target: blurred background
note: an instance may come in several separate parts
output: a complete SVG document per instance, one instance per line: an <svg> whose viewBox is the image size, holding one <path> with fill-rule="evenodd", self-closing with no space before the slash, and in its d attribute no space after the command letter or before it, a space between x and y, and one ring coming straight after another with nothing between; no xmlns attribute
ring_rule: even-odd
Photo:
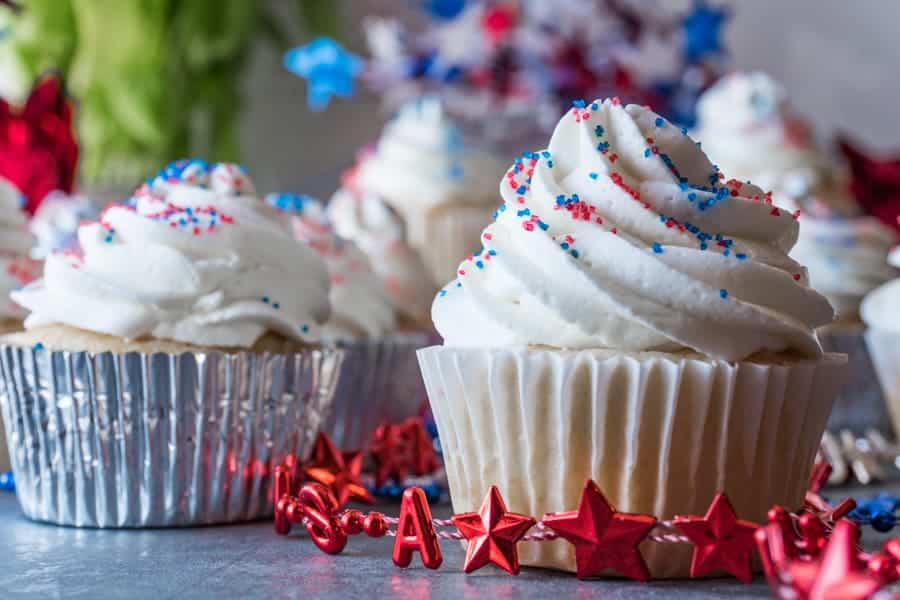
<svg viewBox="0 0 900 600"><path fill-rule="evenodd" d="M116 98L151 81L166 82L126 107L108 107L140 137L142 126L152 131L160 124L145 121L155 95L172 96L176 90L172 80L192 84L185 94L214 96L221 159L238 159L247 164L260 190L288 189L326 197L336 188L340 172L351 164L359 147L373 142L390 112L380 98L361 86L351 101L337 100L321 113L307 108L307 82L286 72L281 56L288 48L306 43L320 33L333 36L357 55L367 55L362 20L373 15L390 15L412 26L433 18L422 6L430 3L411 0L262 0L258 2L183 2L198 13L193 20L185 17L181 39L204 39L204 49L185 44L184 56L193 52L191 68L176 58L177 50L159 37L167 29L147 15L132 13L128 7L70 0L24 0L18 17L8 11L3 14L4 34L0 46L0 95L21 103L26 96L36 74L54 66L67 72L70 89L80 104L104 105L98 93ZM835 132L846 132L869 148L886 151L900 148L900 125L894 117L900 86L894 75L900 71L900 53L896 52L896 19L900 17L900 5L880 0L859 0L853 3L810 0L757 0L753 2L708 1L707 5L728 8L729 20L723 28L723 72L735 69L762 69L783 83L797 110L814 124L816 135L827 143ZM94 186L127 189L160 159L132 162L105 161L105 153L114 153L116 140L97 140L92 131L101 127L81 110L79 130L82 146L81 180ZM651 21L655 14L687 14L696 3L691 0L629 0L625 3ZM88 89L84 80L97 77L100 69L111 79L107 90ZM144 2L150 12L164 12L179 2ZM70 63L78 47L95 56L78 64ZM176 103L168 113L185 109ZM259 14L265 14L264 22L256 23ZM113 28L118 19L127 25ZM206 64L209 72L197 73ZM214 60L218 51L225 59Z"/></svg>

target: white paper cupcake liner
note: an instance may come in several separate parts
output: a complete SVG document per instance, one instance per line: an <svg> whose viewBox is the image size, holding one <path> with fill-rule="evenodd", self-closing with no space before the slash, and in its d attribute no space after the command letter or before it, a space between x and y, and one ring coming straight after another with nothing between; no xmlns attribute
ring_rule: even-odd
<svg viewBox="0 0 900 600"><path fill-rule="evenodd" d="M286 355L211 352L174 354L55 352L43 349L2 346L0 350L0 374L3 384L0 400L17 487L17 496L25 515L36 520L81 527L163 527L233 522L260 518L272 514L270 484L274 468L289 456L306 457L331 400L343 353L328 349Z"/></svg>
<svg viewBox="0 0 900 600"><path fill-rule="evenodd" d="M877 375L877 379L881 386L885 402L896 436L900 439L900 332L869 328L865 334L865 340Z"/></svg>
<svg viewBox="0 0 900 600"><path fill-rule="evenodd" d="M342 374L335 393L331 411L323 429L341 450L350 451L368 448L376 427L385 423L396 423L418 414L427 398L415 351L428 345L434 340L429 332L402 332L377 340L364 340L343 342L339 345L344 351Z"/></svg>
<svg viewBox="0 0 900 600"><path fill-rule="evenodd" d="M426 216L424 228L424 236L418 248L426 265L435 281L442 283L455 279L460 263L467 257L482 247L481 235L486 225L491 222L496 205L465 205L439 208Z"/></svg>
<svg viewBox="0 0 900 600"><path fill-rule="evenodd" d="M830 431L850 430L857 436L865 435L867 431L874 429L885 435L894 437L894 429L865 339L865 327L861 325L854 327L827 327L818 331L818 336L823 348L827 352L848 354L848 363L846 380L837 395L827 427Z"/></svg>
<svg viewBox="0 0 900 600"><path fill-rule="evenodd" d="M815 456L846 361L842 354L784 365L728 362L657 353L568 352L532 349L487 350L432 347L418 353L439 434L455 513L477 510L491 485L498 486L510 510L539 517L548 512L576 510L585 481L592 478L620 511L651 514L665 520L678 515L704 515L717 491L727 492L740 518L762 523L770 506L801 507ZM686 545L658 545L647 541L640 547L654 577L686 577L693 549ZM569 543L560 540L519 544L521 564L574 571L574 553Z"/></svg>

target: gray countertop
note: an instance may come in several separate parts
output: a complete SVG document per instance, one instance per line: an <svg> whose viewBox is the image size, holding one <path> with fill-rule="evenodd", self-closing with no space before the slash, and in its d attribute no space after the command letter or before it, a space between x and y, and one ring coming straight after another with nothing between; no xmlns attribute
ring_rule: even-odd
<svg viewBox="0 0 900 600"><path fill-rule="evenodd" d="M21 513L13 495L0 492L0 598L7 600L18 598L150 598L154 600L202 598L372 598L412 597L421 598L456 598L483 597L502 598L601 597L607 600L655 598L768 598L768 589L761 578L747 586L731 578L693 582L659 582L648 584L624 581L579 581L572 575L526 568L516 577L489 566L467 576L462 572L463 552L458 543L442 542L445 563L437 572L422 568L417 555L410 569L396 568L391 561L392 540L351 537L343 554L334 557L321 553L298 528L287 538L276 536L269 522L188 529L116 531L63 528L29 521ZM450 513L449 505L444 504L434 508L435 516L447 518ZM388 514L398 514L399 505L380 507Z"/></svg>

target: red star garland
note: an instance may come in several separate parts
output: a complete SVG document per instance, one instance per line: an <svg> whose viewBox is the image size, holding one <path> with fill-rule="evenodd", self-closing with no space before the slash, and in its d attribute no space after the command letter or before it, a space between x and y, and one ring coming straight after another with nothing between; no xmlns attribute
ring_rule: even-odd
<svg viewBox="0 0 900 600"><path fill-rule="evenodd" d="M754 534L759 526L752 522L739 520L730 502L724 493L719 493L715 497L704 517L675 517L674 524L695 544L690 573L692 577L701 577L719 569L726 571L747 584L752 580L751 556L754 550Z"/></svg>
<svg viewBox="0 0 900 600"><path fill-rule="evenodd" d="M516 543L537 523L534 518L524 515L508 512L497 486L492 486L484 500L479 512L466 513L453 516L452 521L464 538L468 540L463 572L470 573L491 562L513 575L520 571Z"/></svg>
<svg viewBox="0 0 900 600"><path fill-rule="evenodd" d="M637 547L658 521L654 516L619 513L605 498L596 483L589 480L585 485L577 511L545 514L543 518L544 523L575 546L577 574L579 579L597 575L607 569L612 569L630 578L646 582L650 577L649 570Z"/></svg>
<svg viewBox="0 0 900 600"><path fill-rule="evenodd" d="M331 491L340 506L345 505L349 499L353 499L372 504L373 499L368 489L361 481L361 476L363 455L362 451L348 452L340 452L326 434L320 432L316 439L311 462L302 469L306 477L323 485Z"/></svg>
<svg viewBox="0 0 900 600"><path fill-rule="evenodd" d="M72 194L79 151L73 129L73 107L64 92L62 83L58 77L50 75L38 81L24 106L20 108L13 108L6 102L0 99L0 175L11 181L27 198L26 210L32 214L51 191L60 190L68 194Z"/></svg>

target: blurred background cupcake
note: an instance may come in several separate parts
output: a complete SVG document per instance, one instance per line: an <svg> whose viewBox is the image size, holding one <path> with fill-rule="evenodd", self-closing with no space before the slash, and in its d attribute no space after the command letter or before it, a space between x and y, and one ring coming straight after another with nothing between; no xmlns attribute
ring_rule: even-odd
<svg viewBox="0 0 900 600"><path fill-rule="evenodd" d="M751 184L720 180L717 169L684 130L644 107L600 100L571 109L560 121L545 151L529 152L511 168L511 178L526 189L503 188L504 205L482 236L486 252L460 266L460 275L443 288L434 302L434 321L445 343L418 352L440 436L455 514L476 509L492 484L498 486L511 511L535 516L577 507L586 479L593 479L617 510L669 519L678 514L703 514L718 491L727 493L741 518L763 523L772 505L800 506L847 356L822 353L814 328L832 321L834 312L827 300L809 285L804 270L787 254L797 238L798 221L758 199L765 193ZM691 561L690 548L642 547L646 564L634 567L648 577L688 577ZM575 570L574 552L564 541L520 544L521 564Z"/></svg>
<svg viewBox="0 0 900 600"><path fill-rule="evenodd" d="M896 432L900 432L900 277L880 287L869 294L862 303L861 315L868 328L865 335L867 346L876 370L878 380L883 388L884 396ZM895 267L900 268L900 248L896 248L889 256L889 263Z"/></svg>
<svg viewBox="0 0 900 600"><path fill-rule="evenodd" d="M479 234L498 204L498 175L503 171L502 163L487 153L467 146L461 131L446 113L440 101L432 97L424 97L404 105L393 120L386 125L373 151L364 154L354 177L357 193L377 195L403 218L410 244L420 252L434 280L443 280L452 277L459 260L480 248Z"/></svg>
<svg viewBox="0 0 900 600"><path fill-rule="evenodd" d="M795 214L801 223L799 238L790 255L807 269L812 286L827 297L837 311L837 321L817 330L825 350L849 354L851 364L848 380L836 403L830 422L831 429L848 429L859 435L872 427L890 435L884 404L863 337L864 326L859 317L860 302L867 293L894 277L897 272L886 263L887 252L900 240L894 230L864 211L848 189L848 175L835 160L817 145L810 124L793 109L782 86L761 72L739 72L724 77L699 99L697 134L704 149L726 176L747 180L772 193L766 200Z"/></svg>
<svg viewBox="0 0 900 600"><path fill-rule="evenodd" d="M321 346L322 330L330 317L329 280L325 264L312 250L294 240L274 209L255 195L253 185L241 166L230 164L209 165L197 159L172 163L138 190L129 203L107 207L99 222L85 223L78 230L81 252L55 252L47 258L43 278L12 294L15 301L29 311L24 332L5 335L0 353L0 371L7 392L3 408L19 501L26 515L34 519L76 526L119 527L190 525L258 518L271 512L268 484L274 467L290 456L305 457L328 407L338 374L341 352Z"/></svg>
<svg viewBox="0 0 900 600"><path fill-rule="evenodd" d="M321 202L307 196L280 193L267 196L268 203L291 215L290 220L294 236L314 250L326 263L331 281L330 293L331 317L323 328L323 337L344 350L342 375L336 391L332 411L323 429L338 446L347 451L367 448L377 425L399 422L418 413L427 400L415 355L416 350L428 345L431 338L430 331L401 328L399 318L402 313L394 298L400 299L407 315L410 308L406 295L400 294L397 286L392 287L375 272L369 259L356 244L337 235Z"/></svg>

